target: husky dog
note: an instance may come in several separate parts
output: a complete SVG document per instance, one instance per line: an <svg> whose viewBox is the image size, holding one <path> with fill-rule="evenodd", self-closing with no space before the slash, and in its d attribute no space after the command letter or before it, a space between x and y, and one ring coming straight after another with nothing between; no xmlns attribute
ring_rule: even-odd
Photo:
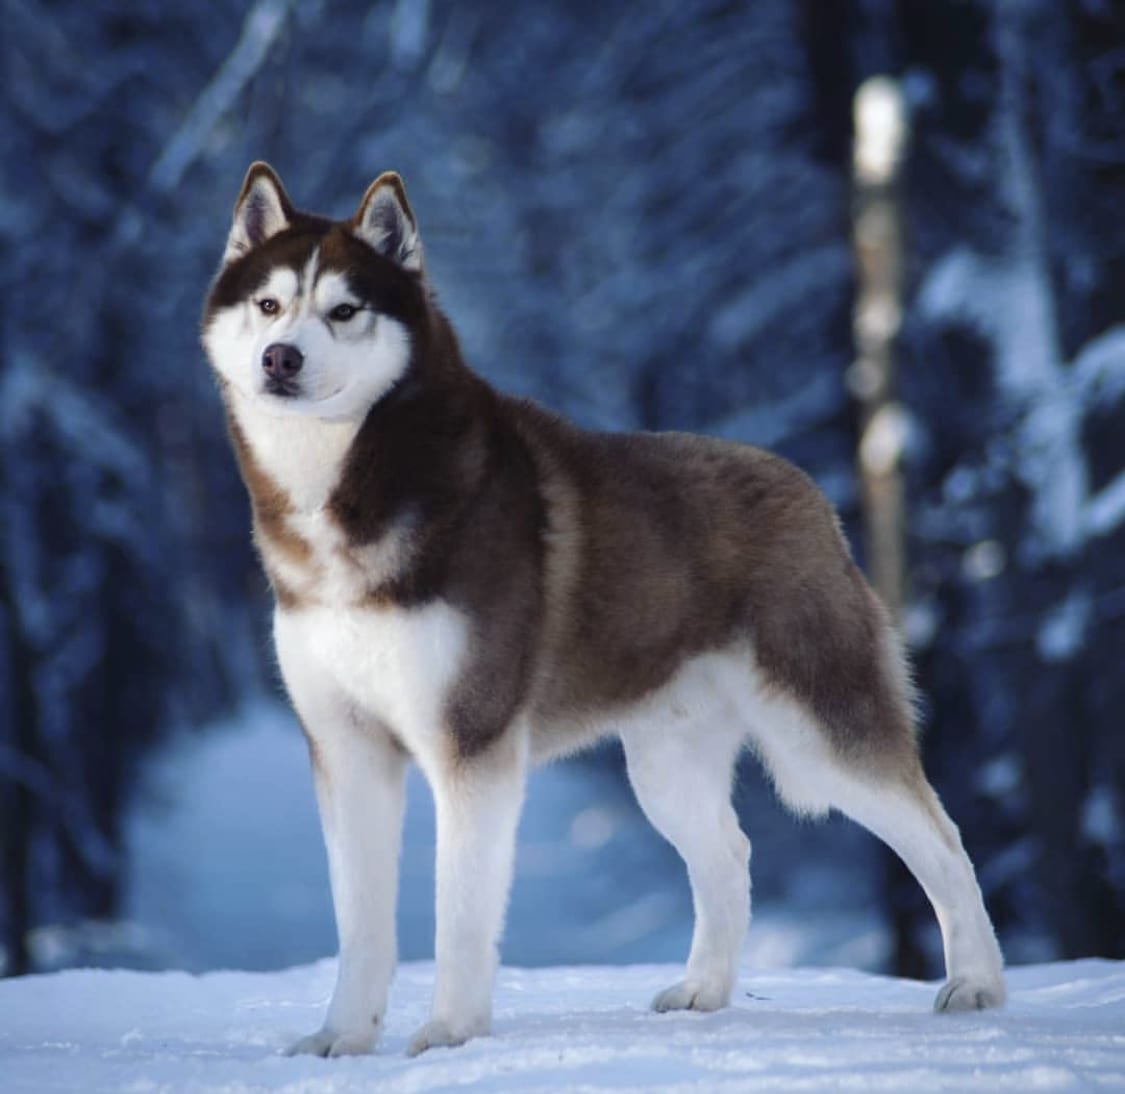
<svg viewBox="0 0 1125 1094"><path fill-rule="evenodd" d="M340 950L337 983L322 1028L294 1045L292 1052L332 1055L371 1052L380 1031L396 957L395 906L406 764L417 762L433 790L437 825L435 983L431 1018L409 1044L411 1055L486 1033L527 767L615 734L622 741L631 783L644 813L685 859L693 896L696 925L683 979L655 996L655 1010L713 1010L729 1003L749 914L748 844L730 803L731 772L746 747L759 755L785 803L803 815L839 810L880 836L909 866L931 901L941 928L948 979L934 1003L939 1012L998 1006L1004 999L1001 954L960 836L922 772L914 734L911 689L899 639L850 555L828 502L801 470L756 447L685 434L585 433L530 402L501 395L468 369L427 281L418 229L399 176L385 172L370 185L352 219L338 222L297 211L269 166L255 162L244 180L222 262L206 302L201 334L224 399L233 446L250 495L256 543L276 598L274 636L283 679L307 736L329 864Z"/></svg>

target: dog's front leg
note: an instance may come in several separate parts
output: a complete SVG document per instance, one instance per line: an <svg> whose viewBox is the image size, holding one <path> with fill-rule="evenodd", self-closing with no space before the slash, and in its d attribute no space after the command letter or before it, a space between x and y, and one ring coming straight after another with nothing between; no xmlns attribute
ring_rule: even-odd
<svg viewBox="0 0 1125 1094"><path fill-rule="evenodd" d="M459 758L429 776L434 794L437 827L435 981L431 1020L416 1033L406 1050L412 1057L432 1047L457 1045L489 1031L498 949L511 880L517 828L526 774L526 750L523 742L513 738L499 742L472 760Z"/></svg>
<svg viewBox="0 0 1125 1094"><path fill-rule="evenodd" d="M279 658L288 688L309 739L315 786L328 860L339 947L337 981L322 1028L298 1041L288 1050L290 1055L306 1053L330 1057L371 1052L381 1030L396 959L395 907L405 792L406 755L379 721L366 717L332 686L325 673L284 639L284 626L275 628Z"/></svg>
<svg viewBox="0 0 1125 1094"><path fill-rule="evenodd" d="M339 946L337 980L322 1030L297 1042L289 1052L336 1056L372 1052L382 1025L396 960L395 908L404 798L405 757L382 728L372 727L327 747L314 743L314 774L328 860Z"/></svg>

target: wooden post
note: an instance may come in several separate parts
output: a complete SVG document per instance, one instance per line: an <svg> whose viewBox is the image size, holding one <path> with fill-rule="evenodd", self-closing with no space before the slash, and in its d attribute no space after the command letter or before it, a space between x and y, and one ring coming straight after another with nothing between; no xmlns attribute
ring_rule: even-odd
<svg viewBox="0 0 1125 1094"><path fill-rule="evenodd" d="M906 140L906 120L898 81L883 75L866 80L857 91L854 107L854 210L853 239L858 285L853 329L858 356L849 373L849 385L860 406L859 466L867 566L871 580L895 619L901 623L906 594L904 494L900 464L907 431L907 416L897 397L895 342L902 316L903 241L897 182Z"/></svg>
<svg viewBox="0 0 1125 1094"><path fill-rule="evenodd" d="M849 385L858 403L860 431L858 458L867 569L873 584L898 625L902 624L907 592L904 499L901 459L907 431L907 415L898 399L895 348L902 313L903 235L898 182L906 141L906 126L901 91L896 80L882 76L866 80L857 91L854 106L854 207L853 240L858 281L854 323L857 357L849 373ZM926 955L914 935L912 906L900 897L916 889L899 859L888 851L885 855L884 889L891 930L890 970L896 975L923 978L931 973Z"/></svg>

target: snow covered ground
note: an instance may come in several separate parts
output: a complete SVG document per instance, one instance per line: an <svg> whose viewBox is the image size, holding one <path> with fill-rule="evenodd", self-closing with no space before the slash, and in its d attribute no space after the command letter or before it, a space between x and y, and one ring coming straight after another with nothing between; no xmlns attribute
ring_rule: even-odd
<svg viewBox="0 0 1125 1094"><path fill-rule="evenodd" d="M713 1015L654 1015L647 1000L679 976L678 965L638 963L679 960L689 947L690 899L680 863L641 817L610 767L562 763L535 774L525 817L504 955L511 966L500 973L494 1037L411 1061L402 1056L408 1038L426 1016L432 979L432 940L433 813L421 779L411 781L399 922L403 958L380 1051L375 1057L329 1061L281 1057L284 1046L318 1025L333 982L334 961L307 962L335 948L327 884L303 741L288 712L266 702L211 732L179 742L158 758L127 826L132 874L123 923L109 926L104 941L70 929L39 932L36 955L45 968L73 963L132 964L183 971L74 970L0 982L0 1094L47 1091L285 1091L320 1094L342 1091L724 1091L1125 1090L1125 964L1099 961L1021 967L1010 973L1011 1003L1004 1012L950 1017L929 1012L936 986L874 976L885 951L885 926L864 893L873 891L869 838L850 825L798 826L770 810L768 790L751 786L756 875L771 900L758 901L733 1008ZM217 968L278 969L286 971L210 972Z"/></svg>
<svg viewBox="0 0 1125 1094"><path fill-rule="evenodd" d="M954 1091L1125 1090L1125 963L1092 960L1013 969L1010 976L1011 1001L1005 1011L940 1017L929 1012L934 986L839 970L744 971L733 1008L713 1014L655 1015L644 1006L648 997L678 974L671 966L585 967L501 971L494 1034L456 1050L435 1050L413 1061L402 1055L407 1038L426 1015L432 965L408 964L399 971L382 1046L375 1057L329 1060L280 1056L289 1040L317 1025L334 973L332 960L275 973L148 973L80 969L0 982L0 1088L7 1094L46 1091L199 1091L381 1092L470 1091Z"/></svg>

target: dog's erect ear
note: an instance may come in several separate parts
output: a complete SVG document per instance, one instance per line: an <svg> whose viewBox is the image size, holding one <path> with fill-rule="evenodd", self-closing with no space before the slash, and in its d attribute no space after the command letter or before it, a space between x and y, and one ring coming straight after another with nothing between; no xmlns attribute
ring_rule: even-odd
<svg viewBox="0 0 1125 1094"><path fill-rule="evenodd" d="M248 252L288 226L295 212L277 175L266 163L258 161L252 164L248 170L235 206L234 217L223 259L224 264Z"/></svg>
<svg viewBox="0 0 1125 1094"><path fill-rule="evenodd" d="M422 269L422 248L414 216L406 197L404 184L396 172L384 172L368 188L350 224L353 233L380 253L394 261L405 269L419 273Z"/></svg>

